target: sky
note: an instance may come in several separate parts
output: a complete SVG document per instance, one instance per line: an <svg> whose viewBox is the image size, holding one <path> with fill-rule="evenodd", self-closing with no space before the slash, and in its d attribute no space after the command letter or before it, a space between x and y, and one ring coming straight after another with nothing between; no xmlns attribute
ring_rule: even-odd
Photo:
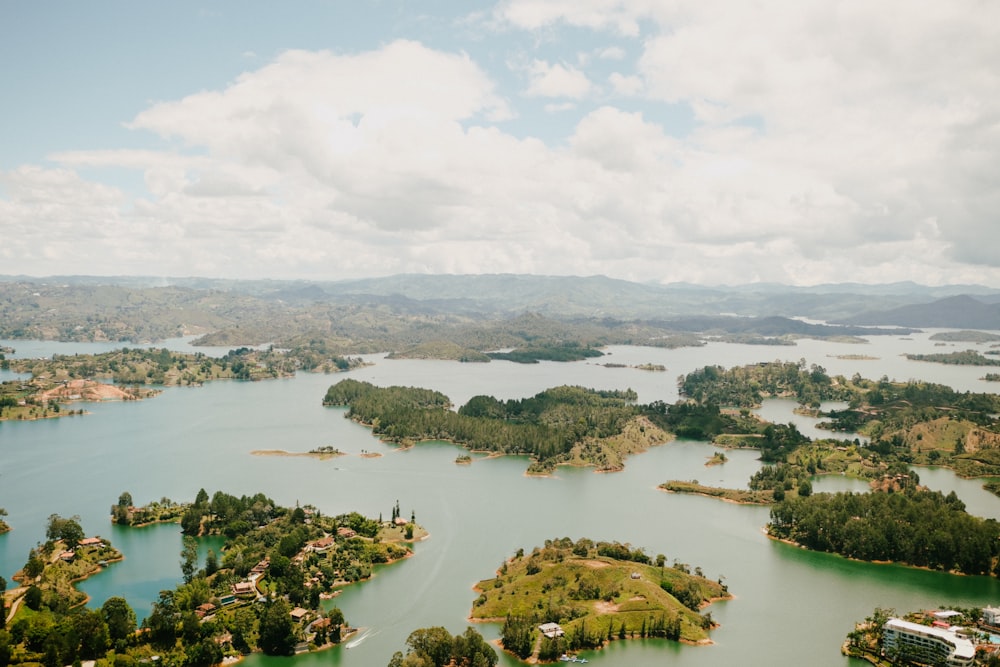
<svg viewBox="0 0 1000 667"><path fill-rule="evenodd" d="M745 284L765 281L801 285L843 282L1000 285L1000 3L990 0L752 0L502 0L495 2L412 0L259 2L254 0L139 2L116 0L31 2L0 1L0 275L116 275L334 280L405 273L595 275L655 283Z"/></svg>

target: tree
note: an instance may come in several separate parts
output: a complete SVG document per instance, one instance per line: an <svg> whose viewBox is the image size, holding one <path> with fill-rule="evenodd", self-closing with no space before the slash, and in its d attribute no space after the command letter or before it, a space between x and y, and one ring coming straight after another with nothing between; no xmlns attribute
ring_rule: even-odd
<svg viewBox="0 0 1000 667"><path fill-rule="evenodd" d="M165 590L160 592L158 601L153 604L152 612L143 622L143 627L148 630L148 635L151 642L158 647L165 648L173 645L176 639L177 625L180 619L179 613L174 602L174 596L173 591Z"/></svg>
<svg viewBox="0 0 1000 667"><path fill-rule="evenodd" d="M428 660L436 667L442 667L450 662L452 650L452 636L445 628L439 626L430 628L419 629L412 632L406 641L409 648L408 653L415 653Z"/></svg>
<svg viewBox="0 0 1000 667"><path fill-rule="evenodd" d="M289 604L281 598L273 600L269 599L265 603L260 617L259 630L259 647L266 655L281 655L288 656L293 654L296 641L293 622L290 615L291 610Z"/></svg>
<svg viewBox="0 0 1000 667"><path fill-rule="evenodd" d="M40 575L44 569L45 562L38 556L36 551L33 548L29 553L29 557L23 569L24 574L29 580L34 579Z"/></svg>
<svg viewBox="0 0 1000 667"><path fill-rule="evenodd" d="M455 665L462 667L493 667L497 664L498 656L492 648L474 628L470 627L461 635L455 636L452 642L452 659Z"/></svg>
<svg viewBox="0 0 1000 667"><path fill-rule="evenodd" d="M133 505L133 499L131 493L125 490L119 497L117 504L120 507L127 508Z"/></svg>
<svg viewBox="0 0 1000 667"><path fill-rule="evenodd" d="M79 639L79 657L85 660L92 660L104 657L109 645L109 631L101 610L82 610L72 616L75 631Z"/></svg>
<svg viewBox="0 0 1000 667"><path fill-rule="evenodd" d="M42 593L41 589L34 585L31 585L24 594L24 603L30 610L37 611L40 609L42 600Z"/></svg>
<svg viewBox="0 0 1000 667"><path fill-rule="evenodd" d="M197 547L197 543L194 538L186 535L183 539L183 549L181 553L182 558L181 563L181 568L184 581L187 585L192 581L196 573L198 560Z"/></svg>
<svg viewBox="0 0 1000 667"><path fill-rule="evenodd" d="M64 518L57 514L51 514L48 520L46 535L50 541L61 540L65 542L67 549L72 550L82 541L85 535L80 523L80 518L77 514L68 519Z"/></svg>
<svg viewBox="0 0 1000 667"><path fill-rule="evenodd" d="M109 638L115 642L124 640L134 633L136 629L136 617L133 610L124 598L116 596L107 599L101 608L101 613L107 626Z"/></svg>
<svg viewBox="0 0 1000 667"><path fill-rule="evenodd" d="M206 576L210 576L216 573L219 568L218 558L214 550L209 549L206 557L205 572Z"/></svg>

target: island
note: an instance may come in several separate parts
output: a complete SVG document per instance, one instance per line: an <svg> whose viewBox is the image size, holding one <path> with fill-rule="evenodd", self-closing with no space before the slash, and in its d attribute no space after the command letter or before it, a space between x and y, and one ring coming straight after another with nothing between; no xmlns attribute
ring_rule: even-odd
<svg viewBox="0 0 1000 667"><path fill-rule="evenodd" d="M443 440L462 445L473 451L483 451L499 454L528 454L533 460L527 471L531 474L551 474L557 465L593 466L603 472L622 470L625 456L668 441L671 436L654 423L645 409L635 404L637 396L634 391L604 391L568 386L552 388L527 399L500 401L491 396L475 396L455 412L448 397L438 391L409 387L380 387L348 378L330 387L323 400L325 406L349 406L346 416L370 427L382 440L408 447L422 440Z"/></svg>
<svg viewBox="0 0 1000 667"><path fill-rule="evenodd" d="M958 342L989 343L1000 341L1000 334L992 333L984 331L972 330L955 331L938 332L931 335L928 340L939 341Z"/></svg>
<svg viewBox="0 0 1000 667"><path fill-rule="evenodd" d="M921 354L906 354L905 357L910 360L955 365L996 366L1000 365L1000 360L996 359L990 359L972 349L963 351L957 351L949 353Z"/></svg>
<svg viewBox="0 0 1000 667"><path fill-rule="evenodd" d="M712 602L731 598L725 585L702 576L701 570L676 561L667 567L665 555L650 558L644 551L616 542L595 542L585 537L575 541L564 538L549 540L526 555L522 549L505 561L494 577L479 581L474 588L478 595L470 614L471 621L503 623L501 644L506 652L533 662L554 662L581 649L597 649L612 641L633 638L659 637L692 644L711 644L707 631L716 626L709 613L699 611Z"/></svg>
<svg viewBox="0 0 1000 667"><path fill-rule="evenodd" d="M769 536L808 549L835 553L849 558L867 561L890 562L960 574L1000 576L1000 523L969 515L954 492L947 494L923 489L910 482L897 489L877 489L870 493L821 493L810 496L786 499L773 507L767 530Z"/></svg>

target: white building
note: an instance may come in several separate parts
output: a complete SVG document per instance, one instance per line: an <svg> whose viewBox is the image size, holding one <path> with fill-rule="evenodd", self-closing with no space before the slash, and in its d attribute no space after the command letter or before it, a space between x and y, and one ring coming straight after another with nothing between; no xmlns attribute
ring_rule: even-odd
<svg viewBox="0 0 1000 667"><path fill-rule="evenodd" d="M550 623L541 624L538 627L542 634L551 639L563 636L564 632L560 625L551 621Z"/></svg>
<svg viewBox="0 0 1000 667"><path fill-rule="evenodd" d="M1000 627L1000 608L996 607L985 607L982 611L982 623L994 627Z"/></svg>
<svg viewBox="0 0 1000 667"><path fill-rule="evenodd" d="M887 621L883 627L883 654L890 656L899 655L918 662L930 664L942 664L951 667L968 667L974 664L975 646L970 640L957 634L949 629L931 627L893 618Z"/></svg>

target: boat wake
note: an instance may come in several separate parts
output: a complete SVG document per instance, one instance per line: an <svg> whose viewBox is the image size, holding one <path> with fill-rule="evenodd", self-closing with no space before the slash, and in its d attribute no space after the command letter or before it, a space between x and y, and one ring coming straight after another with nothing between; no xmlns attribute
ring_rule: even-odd
<svg viewBox="0 0 1000 667"><path fill-rule="evenodd" d="M363 632L359 637L349 642L345 645L347 649L353 648L359 645L369 637L375 634L369 629Z"/></svg>

